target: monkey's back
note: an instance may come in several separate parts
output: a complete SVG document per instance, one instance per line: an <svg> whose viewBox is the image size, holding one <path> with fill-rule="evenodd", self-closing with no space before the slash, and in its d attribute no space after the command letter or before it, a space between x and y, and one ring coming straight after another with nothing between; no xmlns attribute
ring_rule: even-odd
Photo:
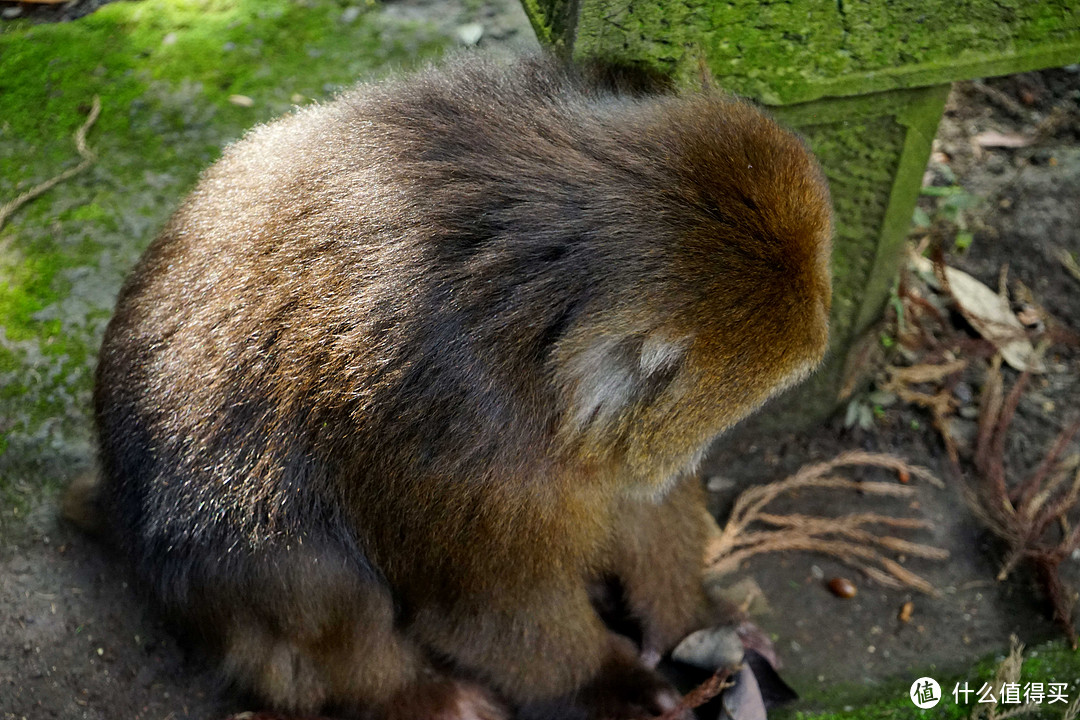
<svg viewBox="0 0 1080 720"><path fill-rule="evenodd" d="M194 587L241 582L298 546L333 549L334 560L362 577L407 575L396 545L421 539L412 561L430 571L440 548L487 534L511 557L521 543L530 543L530 515L566 516L568 564L600 537L602 517L586 517L543 487L567 468L558 429L574 411L552 368L555 349L584 319L618 311L629 325L685 315L710 288L681 275L698 250L672 242L704 221L725 224L728 211L702 200L688 164L713 160L733 169L720 183L736 183L746 164L742 148L761 116L728 100L632 99L590 89L541 58L502 68L471 59L392 83L368 86L256 129L224 153L146 252L121 293L101 351L95 396L107 500L123 542L166 603L183 605ZM728 107L718 140L698 153L696 137L718 134L696 120L669 129L686 105L705 101ZM720 294L730 303L763 285L749 275ZM802 146L785 135L778 151L770 128L761 143L764 156ZM817 175L791 179L797 193L819 193ZM519 507L516 528L491 508ZM807 342L821 344L823 324ZM652 287L687 289L649 293Z"/></svg>
<svg viewBox="0 0 1080 720"><path fill-rule="evenodd" d="M191 585L243 577L248 560L300 543L354 547L357 566L369 573L353 522L342 511L343 493L357 493L356 503L377 505L408 491L396 485L429 474L478 480L495 464L535 475L550 464L548 435L557 404L544 380L546 351L604 277L584 269L642 260L631 257L596 258L597 244L577 241L597 231L596 212L613 213L637 194L656 172L623 151L607 120L632 106L592 98L547 62L538 60L509 71L474 61L393 84L363 87L331 103L302 110L256 130L226 150L143 256L121 294L100 355L95 397L107 501L119 535L161 597L182 605Z"/></svg>

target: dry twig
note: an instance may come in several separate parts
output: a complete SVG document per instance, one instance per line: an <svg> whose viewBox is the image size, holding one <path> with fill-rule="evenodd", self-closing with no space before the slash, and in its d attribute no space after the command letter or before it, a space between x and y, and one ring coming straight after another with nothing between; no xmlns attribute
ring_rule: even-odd
<svg viewBox="0 0 1080 720"><path fill-rule="evenodd" d="M942 483L925 469L905 462L891 455L849 451L830 461L804 467L795 474L781 481L747 489L736 500L727 522L708 544L705 563L709 572L721 574L735 570L741 562L754 555L783 550L797 550L823 553L834 557L860 570L869 577L890 587L909 587L934 595L934 588L924 579L905 568L885 553L892 553L941 560L948 557L947 550L872 531L869 527L882 526L900 529L920 529L929 526L918 518L895 517L874 513L853 513L836 517L773 514L765 511L766 506L781 495L805 488L841 489L857 490L869 494L911 498L917 491L912 487L884 482L859 482L833 475L833 471L843 467L862 466L881 467L920 478L940 487ZM769 525L776 529L748 531L752 523Z"/></svg>
<svg viewBox="0 0 1080 720"><path fill-rule="evenodd" d="M995 698L991 696L992 702L987 703L981 702L975 707L971 715L971 720L1003 720L1042 711L1041 704L1029 702L1009 707L1003 710L1003 703L1001 699L1000 690L1006 684L1020 684L1024 646L1014 634L1010 639L1010 652L1001 662L996 669L992 687L999 689L999 695ZM1070 720L1070 713L1076 716L1072 709L1066 710L1061 720Z"/></svg>
<svg viewBox="0 0 1080 720"><path fill-rule="evenodd" d="M1063 430L1032 474L1021 482L1010 483L1004 458L1007 434L1029 376L1023 374L1005 396L1001 371L1001 359L997 356L991 365L983 392L974 460L977 476L965 483L964 496L971 509L992 532L1006 543L1008 549L997 579L1004 580L1017 564L1025 560L1033 564L1053 609L1054 619L1061 625L1075 650L1077 646L1077 632L1072 618L1073 592L1062 583L1059 574L1059 565L1080 547L1080 524L1072 528L1068 515L1080 506L1080 473L1072 457L1063 460L1061 456L1080 431L1080 420L1074 421Z"/></svg>
<svg viewBox="0 0 1080 720"><path fill-rule="evenodd" d="M903 402L923 407L930 410L934 426L941 435L951 462L955 465L959 462L959 453L956 443L948 429L948 418L955 412L956 404L951 390L947 385L933 394L913 390L911 386L924 383L941 383L951 376L958 376L968 367L969 361L965 359L958 359L941 364L925 364L908 367L888 366L889 380L881 386L882 390L893 393Z"/></svg>
<svg viewBox="0 0 1080 720"><path fill-rule="evenodd" d="M92 105L86 121L76 130L74 137L76 148L82 160L79 164L66 170L23 193L0 207L0 230L4 226L7 220L19 207L43 194L60 183L83 171L96 161L96 154L86 145L86 134L100 115L101 105L99 97L95 95L92 101Z"/></svg>
<svg viewBox="0 0 1080 720"><path fill-rule="evenodd" d="M725 668L719 670L709 678L683 696L677 705L660 716L657 720L681 720L687 715L687 711L699 707L718 695L725 689L733 685L728 680L731 674L731 669Z"/></svg>

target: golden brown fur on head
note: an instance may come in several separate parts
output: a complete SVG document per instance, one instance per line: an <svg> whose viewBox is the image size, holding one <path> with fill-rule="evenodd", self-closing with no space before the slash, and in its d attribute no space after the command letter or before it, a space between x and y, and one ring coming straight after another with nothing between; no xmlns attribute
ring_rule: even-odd
<svg viewBox="0 0 1080 720"><path fill-rule="evenodd" d="M620 715L660 707L666 687L600 619L587 592L597 578L614 578L641 627L640 650L653 658L710 617L698 575L707 528L700 488L686 474L712 438L819 362L825 344L830 222L827 191L816 164L799 141L747 104L714 95L625 96L586 83L547 58L526 58L507 68L467 58L393 82L366 86L258 129L225 152L146 252L122 291L101 351L95 395L109 521L153 595L168 611L210 636L227 672L275 706L312 713L324 704L368 709L383 717L495 713L477 686L516 708L555 702L563 715Z"/></svg>
<svg viewBox="0 0 1080 720"><path fill-rule="evenodd" d="M657 161L670 175L661 201L642 200L641 214L662 219L635 238L635 247L662 269L651 276L645 292L629 287L609 312L599 309L558 347L555 363L564 371L570 407L563 432L571 436L586 435L585 454L625 453L623 472L658 488L697 457L711 439L747 414L780 388L804 378L820 360L826 348L831 289L828 265L832 231L828 191L818 166L802 142L747 103L711 94L657 102L639 132L654 143Z"/></svg>

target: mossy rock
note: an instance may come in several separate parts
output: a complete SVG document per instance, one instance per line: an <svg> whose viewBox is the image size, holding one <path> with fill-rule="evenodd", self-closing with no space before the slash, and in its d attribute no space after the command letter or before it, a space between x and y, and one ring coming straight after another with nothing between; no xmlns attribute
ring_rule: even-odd
<svg viewBox="0 0 1080 720"><path fill-rule="evenodd" d="M826 97L844 97L888 90L938 85L959 80L1068 64L1080 60L1080 7L1072 0L801 0L790 2L759 2L755 0L686 0L674 3L615 0L522 0L541 38L577 60L596 59L639 66L693 83L704 62L723 87L772 105L799 103Z"/></svg>

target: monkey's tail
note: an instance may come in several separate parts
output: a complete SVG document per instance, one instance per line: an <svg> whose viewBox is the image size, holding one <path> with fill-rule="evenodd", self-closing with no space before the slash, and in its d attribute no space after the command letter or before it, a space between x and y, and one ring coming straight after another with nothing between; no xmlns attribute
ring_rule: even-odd
<svg viewBox="0 0 1080 720"><path fill-rule="evenodd" d="M104 507L102 503L102 487L100 473L95 470L91 470L76 476L64 491L60 503L60 515L85 533L95 536L103 536L106 528Z"/></svg>

